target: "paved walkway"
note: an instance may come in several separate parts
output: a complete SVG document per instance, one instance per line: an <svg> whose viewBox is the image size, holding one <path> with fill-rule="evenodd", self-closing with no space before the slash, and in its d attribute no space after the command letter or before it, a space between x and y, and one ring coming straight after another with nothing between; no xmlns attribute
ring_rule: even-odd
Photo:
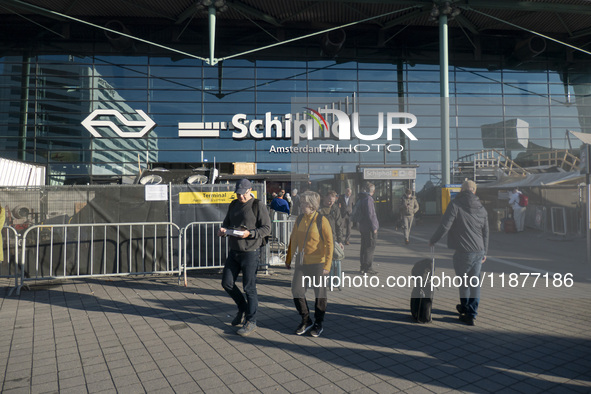
<svg viewBox="0 0 591 394"><path fill-rule="evenodd" d="M201 273L192 275L186 288L177 285L177 278L168 276L62 281L36 285L16 296L7 297L8 288L0 288L0 364L2 393L88 393L109 392L134 393L258 392L271 393L322 392L435 393L446 392L591 392L591 269L585 265L585 239L566 240L531 231L519 234L492 233L490 258L482 268L486 271L480 313L473 328L460 323L455 312L457 289L443 286L435 294L433 323L414 324L409 317L409 288L391 288L385 285L388 277L408 276L413 262L431 255L425 243L437 223L424 222L414 228L410 246L403 246L401 234L388 227L381 230L374 264L381 282L375 287L349 287L330 293L324 333L320 338L292 334L299 320L291 299L290 286L291 271L279 268L258 280L260 302L258 330L248 338L239 337L230 323L236 308L220 286L220 275ZM357 280L359 237L357 231L343 266L346 275ZM452 274L450 252L442 246L436 247L437 275ZM535 287L531 275L522 287L524 275L511 288L509 273L540 273ZM573 273L574 286L566 288L563 278L553 284L553 273L562 274ZM549 284L546 288L544 273L549 272Z"/></svg>

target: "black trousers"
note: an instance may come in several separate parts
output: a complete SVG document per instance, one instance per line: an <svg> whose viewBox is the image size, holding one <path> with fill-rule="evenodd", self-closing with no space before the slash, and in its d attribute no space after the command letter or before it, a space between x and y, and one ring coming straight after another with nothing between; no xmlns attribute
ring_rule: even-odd
<svg viewBox="0 0 591 394"><path fill-rule="evenodd" d="M360 232L361 236L360 261L360 271L366 271L372 269L373 261L377 238L377 234L370 230L371 231L364 231Z"/></svg>
<svg viewBox="0 0 591 394"><path fill-rule="evenodd" d="M307 289L311 287L314 289L315 296L314 319L316 323L322 323L326 312L327 304L327 291L325 278L331 278L323 273L324 264L309 264L295 267L294 275L292 281L292 294L294 299L294 303L298 312L303 320L309 319L310 312L305 295Z"/></svg>

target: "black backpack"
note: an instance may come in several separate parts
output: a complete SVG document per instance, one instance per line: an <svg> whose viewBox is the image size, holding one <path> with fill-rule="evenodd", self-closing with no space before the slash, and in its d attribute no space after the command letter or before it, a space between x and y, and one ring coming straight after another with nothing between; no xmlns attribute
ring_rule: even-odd
<svg viewBox="0 0 591 394"><path fill-rule="evenodd" d="M260 200L259 200L255 198L254 199L252 206L253 214L255 215L257 223L259 222L259 218L258 214L259 210L259 206ZM261 247L265 246L269 241L269 239L272 237L269 235L262 238L262 242ZM238 200L234 199L230 204L228 210L231 210L237 202Z"/></svg>

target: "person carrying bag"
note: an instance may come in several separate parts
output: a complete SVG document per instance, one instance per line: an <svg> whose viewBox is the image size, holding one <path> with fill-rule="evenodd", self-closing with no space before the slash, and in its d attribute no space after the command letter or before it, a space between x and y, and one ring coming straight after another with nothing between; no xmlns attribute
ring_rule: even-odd
<svg viewBox="0 0 591 394"><path fill-rule="evenodd" d="M296 308L301 317L301 321L296 330L296 335L302 335L309 331L313 337L319 337L323 331L323 325L327 303L327 276L331 268L333 252L333 242L332 231L328 219L319 213L320 197L317 193L308 191L303 193L300 198L300 205L303 213L297 220L290 238L286 260L286 268L291 269L292 262L295 267L291 288ZM306 291L309 287L314 287L315 301L314 322L310 317L310 313L305 296Z"/></svg>

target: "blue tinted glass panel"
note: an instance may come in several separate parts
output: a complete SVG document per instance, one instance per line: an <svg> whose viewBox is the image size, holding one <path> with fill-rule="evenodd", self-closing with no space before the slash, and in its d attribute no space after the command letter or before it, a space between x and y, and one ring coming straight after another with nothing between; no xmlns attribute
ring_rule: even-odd
<svg viewBox="0 0 591 394"><path fill-rule="evenodd" d="M455 90L457 95L467 94L478 95L482 94L487 95L493 94L494 95L502 95L502 85L493 83L478 83L480 84L472 83L455 83Z"/></svg>
<svg viewBox="0 0 591 394"><path fill-rule="evenodd" d="M150 89L165 89L182 90L186 90L201 91L203 84L201 79L193 78L157 78L153 77L149 79Z"/></svg>
<svg viewBox="0 0 591 394"><path fill-rule="evenodd" d="M320 80L324 81L328 80L347 81L357 81L357 70L353 69L347 70L330 68L328 69L310 69L308 75L308 79L315 81Z"/></svg>
<svg viewBox="0 0 591 394"><path fill-rule="evenodd" d="M202 75L202 68L199 66L185 66L187 67L179 66L151 66L149 70L150 70L150 77L156 79L160 78L181 79L187 78L188 79L194 79L198 78L201 79Z"/></svg>
<svg viewBox="0 0 591 394"><path fill-rule="evenodd" d="M359 90L366 93L373 92L385 92L398 93L398 88L397 83L394 81L369 82L363 82L359 81Z"/></svg>
<svg viewBox="0 0 591 394"><path fill-rule="evenodd" d="M150 90L150 101L154 103L154 102L158 102L167 103L168 106L178 108L179 102L200 102L202 97L202 92L197 90L176 90L170 89L168 90ZM182 106L187 104L179 104Z"/></svg>
<svg viewBox="0 0 591 394"><path fill-rule="evenodd" d="M506 83L543 83L543 84L547 83L548 78L548 74L544 72L534 72L530 73L526 72L511 72L503 71L503 82Z"/></svg>
<svg viewBox="0 0 591 394"><path fill-rule="evenodd" d="M206 113L211 116L216 115L226 115L238 113L244 113L246 114L253 113L255 109L255 102L235 103L224 103L214 102L212 103L204 103L205 114Z"/></svg>
<svg viewBox="0 0 591 394"><path fill-rule="evenodd" d="M425 93L435 94L440 95L440 87L439 83L431 82L432 83L426 82L408 82L406 87L407 91L406 93L409 95Z"/></svg>
<svg viewBox="0 0 591 394"><path fill-rule="evenodd" d="M305 92L307 85L307 81L298 79L289 79L287 80L276 80L262 81L258 80L256 88L259 91L289 92Z"/></svg>

